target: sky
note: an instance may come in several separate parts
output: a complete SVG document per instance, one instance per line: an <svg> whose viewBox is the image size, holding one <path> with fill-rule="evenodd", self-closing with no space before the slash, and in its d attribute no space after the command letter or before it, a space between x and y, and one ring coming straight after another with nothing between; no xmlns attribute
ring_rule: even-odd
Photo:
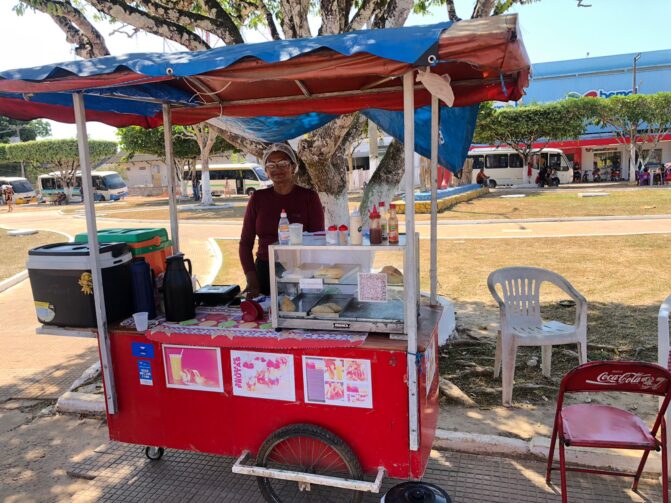
<svg viewBox="0 0 671 503"><path fill-rule="evenodd" d="M577 0L542 0L528 5L514 7L511 11L519 13L522 36L532 63L657 50L671 50L668 24L671 17L671 0L583 0L589 7L577 7ZM65 40L64 34L47 15L28 11L20 18L11 9L19 0L0 0L0 70L33 66L71 60L75 58L72 48ZM113 54L122 54L131 52L170 51L184 50L178 45L144 33L131 37L118 33L107 37L108 47ZM406 24L411 25L435 23L448 20L445 7L434 7L429 15L423 16L412 14ZM89 137L97 139L116 139L114 128L93 122L88 125ZM52 122L52 135L57 138L75 137L75 125ZM474 0L456 0L457 14L463 18L470 18ZM99 23L99 30L106 36L120 26ZM261 33L248 33L248 41L263 41L267 37ZM313 19L314 24L318 26L319 20Z"/></svg>

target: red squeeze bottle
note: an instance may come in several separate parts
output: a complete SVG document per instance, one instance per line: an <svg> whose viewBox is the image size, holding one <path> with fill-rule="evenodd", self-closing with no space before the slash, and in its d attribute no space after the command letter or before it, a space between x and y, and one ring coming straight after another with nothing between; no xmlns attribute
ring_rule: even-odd
<svg viewBox="0 0 671 503"><path fill-rule="evenodd" d="M380 224L380 214L377 210L376 206L374 204L372 212L369 214L370 230L370 245L377 245L382 244L382 232Z"/></svg>

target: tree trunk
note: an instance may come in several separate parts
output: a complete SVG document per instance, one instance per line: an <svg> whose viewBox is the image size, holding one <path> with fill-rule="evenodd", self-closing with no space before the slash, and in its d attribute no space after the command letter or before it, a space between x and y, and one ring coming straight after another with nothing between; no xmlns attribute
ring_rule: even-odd
<svg viewBox="0 0 671 503"><path fill-rule="evenodd" d="M635 175L637 167L636 157L635 134L631 135L631 141L629 147L629 171L626 175L622 174L622 178L630 180L635 179Z"/></svg>
<svg viewBox="0 0 671 503"><path fill-rule="evenodd" d="M403 145L394 139L389 146L380 164L372 176L364 192L362 200L360 204L360 211L365 225L368 220L368 215L374 204L378 205L380 201L388 202L392 200L403 175Z"/></svg>

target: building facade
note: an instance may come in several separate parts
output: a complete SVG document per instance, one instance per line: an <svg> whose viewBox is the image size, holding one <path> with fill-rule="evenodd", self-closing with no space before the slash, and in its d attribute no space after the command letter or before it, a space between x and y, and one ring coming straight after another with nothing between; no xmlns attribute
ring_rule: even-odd
<svg viewBox="0 0 671 503"><path fill-rule="evenodd" d="M671 49L655 51L542 63L532 65L532 78L523 102L527 104L535 102L539 103L556 101L569 97L591 96L607 98L618 95L629 95L634 93L634 88L640 94L652 94L671 91ZM561 148L570 160L577 162L589 172L596 165L602 170L619 166L623 180L633 178L629 172L629 147L618 142L614 132L590 126L584 135L576 141L552 142L548 146ZM671 136L666 136L654 150L650 158L650 162L671 163ZM634 77L634 63L636 68Z"/></svg>

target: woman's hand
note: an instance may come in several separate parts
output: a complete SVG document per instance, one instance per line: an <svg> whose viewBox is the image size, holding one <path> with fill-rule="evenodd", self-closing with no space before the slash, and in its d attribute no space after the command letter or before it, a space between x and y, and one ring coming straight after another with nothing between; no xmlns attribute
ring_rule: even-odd
<svg viewBox="0 0 671 503"><path fill-rule="evenodd" d="M260 295L260 287L257 275L255 271L251 271L246 274L247 285L243 292L246 293L246 299L252 299Z"/></svg>

